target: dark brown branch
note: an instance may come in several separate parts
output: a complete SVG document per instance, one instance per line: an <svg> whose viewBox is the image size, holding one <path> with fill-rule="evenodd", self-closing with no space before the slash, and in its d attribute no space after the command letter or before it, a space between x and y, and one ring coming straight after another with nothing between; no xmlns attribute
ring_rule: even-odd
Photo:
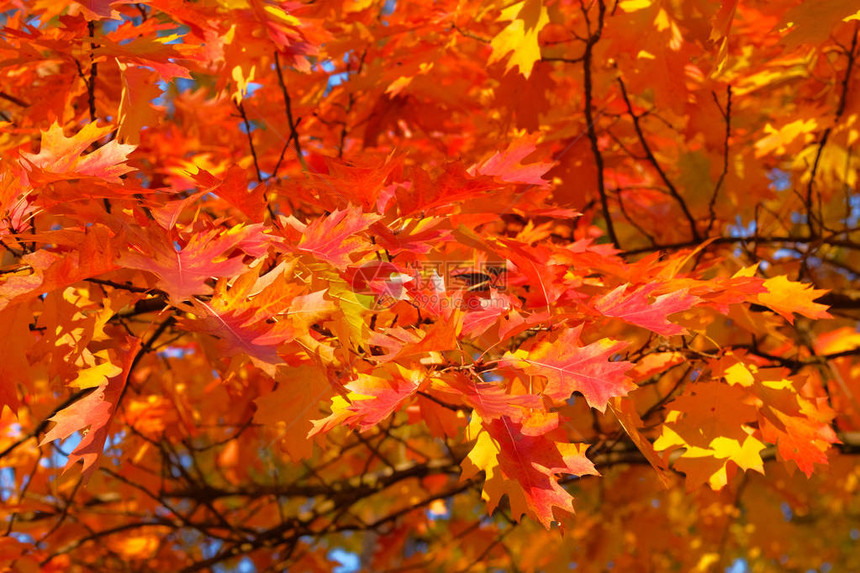
<svg viewBox="0 0 860 573"><path fill-rule="evenodd" d="M249 121L242 102L236 102L236 106L240 113L245 127L245 131L247 135L255 169L258 183L262 183L263 181L262 173L259 165L257 153L254 145Z"/></svg>
<svg viewBox="0 0 860 573"><path fill-rule="evenodd" d="M720 245L738 243L780 244L784 243L791 244L809 244L826 245L854 249L860 249L860 243L832 238L783 236L757 236L724 237L715 237L709 245ZM659 251L671 251L699 246L700 242L692 240L662 245L657 245L626 250L621 254L629 256Z"/></svg>
<svg viewBox="0 0 860 573"><path fill-rule="evenodd" d="M582 59L584 79L584 110L587 127L587 131L597 172L597 181L602 213L606 223L607 233L611 242L617 249L621 248L611 217L604 177L604 160L599 145L596 129L594 124L595 120L593 106L593 75L592 65L594 47L600 39L603 30L606 8L604 0L598 0L598 16L597 29L587 37L584 55ZM587 8L583 6L583 12L587 20Z"/></svg>
<svg viewBox="0 0 860 573"><path fill-rule="evenodd" d="M90 40L90 66L89 79L86 83L88 94L88 102L90 121L95 123L96 119L95 94L95 86L98 70L98 65L95 59L94 52L96 45L93 39L95 35L95 22L91 19L88 23L88 32Z"/></svg>
<svg viewBox="0 0 860 573"><path fill-rule="evenodd" d="M138 287L128 284L117 283L113 281L94 278L83 279L86 282L107 286L136 293L160 294L164 294L163 292L153 288Z"/></svg>
<svg viewBox="0 0 860 573"><path fill-rule="evenodd" d="M279 85L281 89L285 108L285 112L290 130L290 134L298 160L303 168L306 172L308 168L303 155L297 131L298 122L295 121L293 117L291 99L288 91L286 85L281 67L277 50L274 54L275 64Z"/></svg>
<svg viewBox="0 0 860 573"><path fill-rule="evenodd" d="M31 105L25 101L21 99L11 95L4 92L0 92L0 98L16 105L20 107L28 107Z"/></svg>
<svg viewBox="0 0 860 573"><path fill-rule="evenodd" d="M276 178L284 157L287 149L290 145L296 135L296 131L291 131L290 135L285 142L271 176L271 178ZM297 117L296 126L297 128L301 123L302 119Z"/></svg>
<svg viewBox="0 0 860 573"><path fill-rule="evenodd" d="M731 85L727 85L726 91L727 99L725 111L721 107L718 99L716 93L712 93L715 102L724 118L725 124L724 149L723 152L723 164L721 172L713 191L709 204L709 223L705 235L709 236L716 219L715 206L720 191L723 185L728 172L729 156L729 142L731 131L732 93Z"/></svg>
<svg viewBox="0 0 860 573"><path fill-rule="evenodd" d="M696 225L696 222L683 198L658 161L646 139L641 126L641 116L635 113L624 83L622 79L618 77L618 82L621 88L621 92L629 114L633 121L635 131L648 161L657 172L659 176L669 190L670 193L679 205L689 225L693 241L697 243L702 241Z"/></svg>
<svg viewBox="0 0 860 573"><path fill-rule="evenodd" d="M576 58L554 57L542 57L540 61L545 62L552 62L575 63L582 63L586 57L584 55Z"/></svg>
<svg viewBox="0 0 860 573"><path fill-rule="evenodd" d="M442 407L452 411L459 411L468 412L472 410L468 407L455 405L447 403L426 392L420 391L416 393Z"/></svg>
<svg viewBox="0 0 860 573"><path fill-rule="evenodd" d="M452 29L459 33L461 35L467 38L475 40L482 43L487 44L491 43L492 39L483 37L461 28L456 24L452 24Z"/></svg>
<svg viewBox="0 0 860 573"><path fill-rule="evenodd" d="M841 93L833 124L825 130L819 143L817 153L811 169L810 178L806 188L805 204L807 215L807 223L811 236L816 236L817 232L815 228L813 209L813 189L823 152L834 127L838 123L845 111L850 80L855 63L858 38L858 28L860 24L857 24L848 53L848 61L843 79L841 83ZM818 222L823 228L823 220Z"/></svg>
<svg viewBox="0 0 860 573"><path fill-rule="evenodd" d="M642 227L626 210L624 205L623 196L624 190L616 187L615 192L617 198L620 211L630 225L634 227L641 234L647 239L652 246L657 244L655 238Z"/></svg>
<svg viewBox="0 0 860 573"><path fill-rule="evenodd" d="M231 497L247 497L270 496L304 498L327 495L336 500L342 501L356 497L360 498L382 490L402 480L415 477L422 478L430 475L447 474L457 475L461 471L457 461L448 459L440 459L422 463L411 463L398 465L393 468L386 468L375 473L323 485L313 485L283 484L273 485L255 484L247 489L224 489L208 486L204 488L188 489L164 492L164 496L170 498L186 498L200 501Z"/></svg>

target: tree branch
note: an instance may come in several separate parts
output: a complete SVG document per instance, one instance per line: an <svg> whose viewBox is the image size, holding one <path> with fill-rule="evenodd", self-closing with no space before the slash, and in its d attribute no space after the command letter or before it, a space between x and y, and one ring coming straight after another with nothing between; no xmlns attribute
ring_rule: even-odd
<svg viewBox="0 0 860 573"><path fill-rule="evenodd" d="M726 86L727 101L725 111L721 107L718 99L716 93L712 93L714 101L719 109L725 120L725 131L724 142L723 163L722 170L715 186L708 206L709 212L709 221L705 235L709 236L716 219L716 215L715 208L718 195L723 185L728 172L729 156L729 141L731 133L732 91L731 85Z"/></svg>
<svg viewBox="0 0 860 573"><path fill-rule="evenodd" d="M805 200L805 205L807 212L807 223L811 236L817 236L817 231L814 226L813 201L813 188L825 146L828 142L834 126L838 123L845 111L850 80L856 58L856 50L860 33L860 24L855 24L855 32L852 39L852 43L848 51L848 61L841 85L841 92L838 105L832 125L825 130L820 141L807 186ZM823 227L823 219L818 224Z"/></svg>
<svg viewBox="0 0 860 573"><path fill-rule="evenodd" d="M604 160L599 145L596 129L594 124L595 120L593 108L593 75L592 65L594 47L599 40L602 34L606 9L604 0L598 0L598 19L596 32L590 34L586 42L585 51L582 59L584 79L584 110L588 136L597 171L597 181L602 213L606 224L608 237L616 249L621 249L611 216L605 183L604 170ZM582 10L587 20L587 8L583 6Z"/></svg>
<svg viewBox="0 0 860 573"><path fill-rule="evenodd" d="M308 170L302 151L297 131L298 122L294 121L291 104L291 100L283 75L279 59L279 55L276 50L274 54L275 64L279 85L281 89L285 108L285 112L290 130L290 137L292 140L297 157L304 171Z"/></svg>
<svg viewBox="0 0 860 573"><path fill-rule="evenodd" d="M669 190L670 193L681 208L690 228L693 241L697 243L701 242L701 238L696 226L696 222L683 198L677 189L658 162L649 145L640 124L641 116L637 115L634 111L624 83L622 79L618 78L618 82L620 86L622 95L627 108L628 112L632 119L637 136L649 162L656 171Z"/></svg>

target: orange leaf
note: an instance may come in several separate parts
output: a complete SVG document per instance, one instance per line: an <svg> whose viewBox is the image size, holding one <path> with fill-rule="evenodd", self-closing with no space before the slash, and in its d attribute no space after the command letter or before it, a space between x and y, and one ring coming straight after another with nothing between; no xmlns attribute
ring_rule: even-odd
<svg viewBox="0 0 860 573"><path fill-rule="evenodd" d="M83 480L89 480L95 470L98 460L102 453L119 400L124 390L133 363L141 344L140 339L128 338L124 349L119 352L123 366L120 374L111 378L104 384L50 418L54 425L41 440L40 445L59 439L65 439L77 432L82 432L82 439L69 456L65 472L79 461L83 461L82 470Z"/></svg>
<svg viewBox="0 0 860 573"><path fill-rule="evenodd" d="M760 304L768 307L783 317L790 323L794 322L793 312L814 319L825 318L832 318L827 311L827 306L813 301L825 294L827 290L815 289L810 285L802 283L789 281L786 276L782 275L765 280L764 285L769 292L757 294L757 299Z"/></svg>

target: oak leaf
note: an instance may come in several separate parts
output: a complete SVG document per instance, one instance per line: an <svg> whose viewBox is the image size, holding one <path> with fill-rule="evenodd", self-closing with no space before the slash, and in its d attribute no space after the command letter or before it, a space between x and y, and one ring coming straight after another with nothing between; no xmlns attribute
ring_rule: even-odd
<svg viewBox="0 0 860 573"><path fill-rule="evenodd" d="M353 262L350 256L371 248L370 243L357 235L382 217L378 215L363 213L359 206L350 206L343 210L336 210L326 217L314 221L304 229L297 249L312 254L317 258L330 263L339 269L343 270Z"/></svg>
<svg viewBox="0 0 860 573"><path fill-rule="evenodd" d="M812 302L827 292L821 289L815 289L810 285L798 282L789 281L786 276L782 275L765 280L764 285L768 292L757 294L758 302L774 311L785 318L789 323L793 324L794 320L793 312L813 319L826 318L832 318L827 311L827 305Z"/></svg>
<svg viewBox="0 0 860 573"><path fill-rule="evenodd" d="M122 253L117 260L120 266L151 272L158 277L158 286L170 295L173 300L182 301L196 294L209 294L213 289L205 283L212 277L236 275L247 267L243 255L259 256L265 252L269 239L262 233L262 225L238 225L228 230L211 228L194 232L182 246L167 233L151 228L144 232L132 232L129 240L133 250Z"/></svg>
<svg viewBox="0 0 860 573"><path fill-rule="evenodd" d="M489 63L497 62L513 51L513 54L506 65L506 73L516 66L526 78L530 76L535 63L541 58L538 36L541 31L549 22L547 10L542 0L524 0L504 8L499 18L500 21L509 21L508 25L494 37L491 43L492 51Z"/></svg>
<svg viewBox="0 0 860 573"><path fill-rule="evenodd" d="M556 401L567 401L574 392L580 392L592 408L604 411L610 398L625 395L636 387L624 374L633 366L629 362L613 359L627 346L626 342L605 338L583 347L580 340L582 325L566 329L555 342L542 341L530 351L520 350L506 353L500 365L507 367L514 367L529 375L546 377L547 382L542 394Z"/></svg>
<svg viewBox="0 0 860 573"><path fill-rule="evenodd" d="M119 182L119 177L135 169L125 164L128 155L135 149L134 145L120 143L116 140L108 142L89 154L81 155L89 146L111 133L115 128L109 125L100 128L94 123L88 123L81 130L71 137L66 137L62 126L55 122L48 130L42 132L40 150L38 154L22 152L21 156L25 162L25 166L30 165L38 168L39 174L47 180L76 179L83 177L99 178L113 182Z"/></svg>
<svg viewBox="0 0 860 573"><path fill-rule="evenodd" d="M564 474L577 476L598 474L594 466L584 455L587 445L558 442L542 434L526 435L523 431L523 424L504 416L484 423L475 446L464 463L463 478L471 477L479 469L484 470L493 486L503 488L490 497L490 512L498 501L498 493L509 493L513 517L518 520L524 509L515 503L520 492L530 512L548 529L555 520L554 507L573 514L573 497L558 482L558 476ZM503 485L498 483L499 477L510 482Z"/></svg>
<svg viewBox="0 0 860 573"><path fill-rule="evenodd" d="M81 460L83 480L88 480L96 470L98 460L102 453L119 400L123 393L133 364L141 344L141 340L129 338L126 342L124 349L118 353L122 366L121 373L112 377L104 384L59 412L50 419L55 424L41 440L40 445L59 439L65 439L77 432L82 432L82 437L79 443L69 455L65 472Z"/></svg>
<svg viewBox="0 0 860 573"><path fill-rule="evenodd" d="M654 297L653 303L649 299L649 295L660 286L651 284L632 289L628 283L618 287L609 293L599 298L594 304L594 309L605 315L621 319L628 323L643 327L665 336L679 335L687 333L686 329L668 321L668 315L688 310L700 300L696 297L691 295L685 290L681 290Z"/></svg>

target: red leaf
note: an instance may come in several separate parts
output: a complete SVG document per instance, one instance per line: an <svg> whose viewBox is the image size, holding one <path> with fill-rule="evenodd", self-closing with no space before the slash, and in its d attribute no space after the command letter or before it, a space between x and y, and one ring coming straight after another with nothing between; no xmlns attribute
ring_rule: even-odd
<svg viewBox="0 0 860 573"><path fill-rule="evenodd" d="M370 248L369 242L355 235L379 220L381 216L373 214L364 214L358 206L351 206L344 210L336 210L326 217L314 221L305 228L298 249L312 254L316 257L329 263L342 270L352 263L350 255Z"/></svg>
<svg viewBox="0 0 860 573"><path fill-rule="evenodd" d="M481 175L493 176L505 182L527 184L541 186L545 186L550 183L542 178L556 163L552 161L537 162L526 164L522 163L524 159L536 151L536 144L540 136L538 133L516 138L505 151L498 152L477 167L476 172Z"/></svg>
<svg viewBox="0 0 860 573"><path fill-rule="evenodd" d="M135 357L140 347L140 339L128 338L126 349L120 352L122 363L122 373L108 380L106 384L100 386L88 395L77 401L50 418L55 424L41 441L40 445L58 439L66 439L72 434L79 431L83 433L81 441L69 456L65 472L79 461L83 462L82 470L83 480L88 480L96 468L96 464L103 450L119 399L123 392Z"/></svg>
<svg viewBox="0 0 860 573"><path fill-rule="evenodd" d="M199 185L238 209L253 222L262 221L266 208L266 201L265 197L266 185L258 184L252 190L247 189L249 184L245 170L237 166L233 166L224 174L224 178L220 179L203 170L191 176Z"/></svg>
<svg viewBox="0 0 860 573"><path fill-rule="evenodd" d="M573 514L573 498L557 481L556 474L587 475L599 475L591 461L586 458L584 454L587 445L556 442L544 435L532 436L524 434L522 424L505 417L489 421L484 425L492 438L499 444L498 463L507 478L518 482L522 489L529 507L544 527L549 528L554 520L553 511L554 506Z"/></svg>
<svg viewBox="0 0 860 573"><path fill-rule="evenodd" d="M652 283L626 292L630 284L620 286L602 297L594 304L594 308L603 315L619 318L631 324L643 327L665 336L686 334L687 330L668 321L667 316L671 314L688 310L700 300L696 297L688 294L686 289L655 297L653 302L649 301L649 294L660 286Z"/></svg>
<svg viewBox="0 0 860 573"><path fill-rule="evenodd" d="M0 416L7 405L12 411L17 416L19 402L17 394L18 383L26 383L30 370L26 345L30 340L29 324L32 317L31 309L26 305L18 305L0 312L0 340L4 340L4 357L0 362Z"/></svg>
<svg viewBox="0 0 860 573"><path fill-rule="evenodd" d="M800 470L809 478L813 472L815 463L828 465L828 458L827 453L831 444L840 443L836 434L828 424L804 417L786 415L773 409L770 413L777 418L783 427L781 428L766 417L759 417L763 440L775 444L780 459L794 461Z"/></svg>
<svg viewBox="0 0 860 573"><path fill-rule="evenodd" d="M360 431L365 431L385 419L400 407L402 403L418 391L420 384L414 380L396 374L389 379L369 374L358 374L357 378L344 386L350 391L346 399L336 395L332 403L332 413L324 419L313 421L313 428L308 436L327 432L339 425L345 425L351 428L359 427Z"/></svg>
<svg viewBox="0 0 860 573"><path fill-rule="evenodd" d="M513 366L528 374L546 377L547 381L543 394L555 400L566 402L575 391L582 393L590 406L603 412L609 399L616 396L623 396L636 387L624 374L633 365L626 361L610 361L611 357L625 348L628 343L605 338L587 346L580 346L580 336L582 325L567 330L554 342L543 341L529 352L520 350L515 353L506 353L500 364L504 366Z"/></svg>
<svg viewBox="0 0 860 573"><path fill-rule="evenodd" d="M29 267L30 271L29 275L5 274L0 280L0 309L34 298L43 294L116 269L116 245L121 240L113 236L110 230L100 224L85 228L83 232L62 231L47 234L61 252L40 250L22 257L23 268Z"/></svg>
<svg viewBox="0 0 860 573"><path fill-rule="evenodd" d="M96 177L114 182L120 182L119 176L135 170L124 163L128 155L136 146L123 144L115 140L107 143L91 153L80 156L88 147L114 130L113 126L98 127L95 123L86 124L80 131L70 138L65 137L63 129L58 123L54 123L48 130L42 132L40 152L38 154L20 153L23 158L46 175L48 180L71 179L78 179L82 177Z"/></svg>
<svg viewBox="0 0 860 573"><path fill-rule="evenodd" d="M540 408L543 404L539 396L531 394L519 395L508 393L503 386L486 382L478 382L467 375L458 375L444 380L445 386L437 388L442 392L448 392L448 389L452 390L480 415L481 419L490 420L504 416L514 419L518 419L522 416L517 414L517 410L528 408Z"/></svg>
<svg viewBox="0 0 860 573"><path fill-rule="evenodd" d="M117 259L121 266L152 272L159 277L158 286L170 295L172 300L181 301L189 298L196 294L209 294L213 290L205 283L212 276L230 276L242 272L246 267L243 257L244 252L255 257L264 253L270 238L262 233L262 225L243 226L239 225L227 231L217 228L193 233L183 248L177 249L169 235L162 230L151 229L147 234L139 233L129 240L135 250L124 253Z"/></svg>
<svg viewBox="0 0 860 573"><path fill-rule="evenodd" d="M262 276L258 275L259 270L251 271L232 281L223 280L217 285L215 296L208 302L192 299L193 313L197 318L193 320L181 319L182 326L192 331L203 332L217 337L217 348L223 356L245 355L249 357L259 368L274 376L273 366L283 362L278 353L278 347L285 342L294 338L297 333L296 324L288 319L284 311L295 303L298 294L304 290L304 285L290 282L286 278L289 267L283 263ZM302 308L303 315L314 315L314 308Z"/></svg>

